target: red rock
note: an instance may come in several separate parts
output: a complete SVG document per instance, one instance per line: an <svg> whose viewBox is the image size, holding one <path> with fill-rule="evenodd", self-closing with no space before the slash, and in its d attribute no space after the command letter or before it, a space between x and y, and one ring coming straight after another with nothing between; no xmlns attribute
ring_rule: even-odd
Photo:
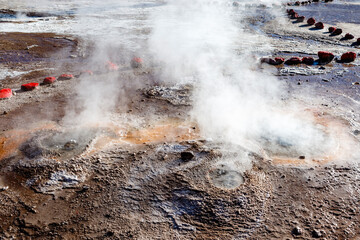
<svg viewBox="0 0 360 240"><path fill-rule="evenodd" d="M297 18L297 22L303 22L305 20L305 16L300 16Z"/></svg>
<svg viewBox="0 0 360 240"><path fill-rule="evenodd" d="M296 12L292 9L288 9L287 11L288 15L291 15L295 13Z"/></svg>
<svg viewBox="0 0 360 240"><path fill-rule="evenodd" d="M93 72L90 70L85 70L81 71L81 74L93 75Z"/></svg>
<svg viewBox="0 0 360 240"><path fill-rule="evenodd" d="M6 89L1 89L0 92L0 99L4 99L11 98L13 94L12 95L12 90L8 88Z"/></svg>
<svg viewBox="0 0 360 240"><path fill-rule="evenodd" d="M29 84L25 84L21 85L21 90L26 91L31 91L35 89L39 86L39 83L27 83Z"/></svg>
<svg viewBox="0 0 360 240"><path fill-rule="evenodd" d="M46 77L45 79L44 77L43 84L51 84L55 82L56 80L56 78L54 77Z"/></svg>
<svg viewBox="0 0 360 240"><path fill-rule="evenodd" d="M309 18L307 21L308 26L309 25L312 25L316 23L314 22L316 22L314 18Z"/></svg>
<svg viewBox="0 0 360 240"><path fill-rule="evenodd" d="M142 67L143 60L139 57L134 57L131 61L131 67L134 68L138 68Z"/></svg>
<svg viewBox="0 0 360 240"><path fill-rule="evenodd" d="M348 40L353 39L354 39L354 36L352 34L348 33L347 33L344 38Z"/></svg>
<svg viewBox="0 0 360 240"><path fill-rule="evenodd" d="M298 57L292 57L284 62L286 63L284 64L291 65L299 64L301 63L301 59Z"/></svg>
<svg viewBox="0 0 360 240"><path fill-rule="evenodd" d="M332 33L332 35L338 35L342 34L342 29L339 28L335 29Z"/></svg>
<svg viewBox="0 0 360 240"><path fill-rule="evenodd" d="M59 80L69 80L75 77L71 74L63 74L59 76L58 79Z"/></svg>
<svg viewBox="0 0 360 240"><path fill-rule="evenodd" d="M318 54L319 60L322 62L331 62L334 57L334 54L331 53L326 51L319 51Z"/></svg>
<svg viewBox="0 0 360 240"><path fill-rule="evenodd" d="M323 29L324 28L324 24L321 22L317 22L315 25L316 28L319 29Z"/></svg>
<svg viewBox="0 0 360 240"><path fill-rule="evenodd" d="M284 63L285 60L284 59L280 57L276 57L275 59L269 58L261 58L261 63L267 63L271 65L279 65L283 63Z"/></svg>
<svg viewBox="0 0 360 240"><path fill-rule="evenodd" d="M108 61L107 64L107 69L113 71L115 71L119 69L119 66L116 64L110 61Z"/></svg>
<svg viewBox="0 0 360 240"><path fill-rule="evenodd" d="M314 59L311 57L303 57L302 59L302 63L309 65L313 65L314 63Z"/></svg>
<svg viewBox="0 0 360 240"><path fill-rule="evenodd" d="M291 15L291 19L297 19L299 17L298 13L295 13Z"/></svg>
<svg viewBox="0 0 360 240"><path fill-rule="evenodd" d="M278 65L282 64L283 62L284 64L285 59L280 57L275 57L275 61L277 64Z"/></svg>
<svg viewBox="0 0 360 240"><path fill-rule="evenodd" d="M334 27L329 27L328 29L330 33L332 33L337 29Z"/></svg>
<svg viewBox="0 0 360 240"><path fill-rule="evenodd" d="M344 53L341 57L341 61L344 62L351 62L355 60L356 58L356 53L354 52L348 52Z"/></svg>

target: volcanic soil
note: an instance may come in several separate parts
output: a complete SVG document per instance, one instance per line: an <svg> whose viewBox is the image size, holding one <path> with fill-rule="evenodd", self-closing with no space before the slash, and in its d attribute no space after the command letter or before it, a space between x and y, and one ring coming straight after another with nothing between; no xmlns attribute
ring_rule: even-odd
<svg viewBox="0 0 360 240"><path fill-rule="evenodd" d="M304 159L269 159L254 153L249 155L253 163L243 174L220 161L223 156L240 157L244 149L228 150L220 143L202 138L200 129L191 119L190 112L192 105L192 86L172 86L158 83L150 67L132 70L130 65L121 65L117 73L102 71L91 76L82 74L81 66L87 60L81 56L80 40L70 36L59 36L54 34L12 33L3 33L0 42L1 65L11 71L26 72L18 76L9 76L0 82L1 88L12 88L17 94L9 99L0 101L0 239L315 239L360 239L360 170L357 162L340 159L321 162ZM352 64L336 63L324 66L325 72L318 73L319 66L281 66L274 68L280 80L286 84L294 99L307 104L318 111L341 119L350 135L357 141L359 112L357 101L357 86L352 84L360 78L354 73L359 68L356 62ZM125 82L126 99L120 99L117 107L112 114L111 122L77 129L64 129L61 124L67 108L76 98L75 86L81 81L96 77L115 77ZM319 49L329 49L339 52L354 48L343 43L286 22L291 28L274 31L274 22L269 22L262 27L263 32L272 38L276 56L303 55L314 56ZM44 85L33 91L26 92L20 91L20 85L29 82L41 82L43 78L51 75L58 76L63 73L75 74L72 80L57 81L51 85ZM80 137L73 142L67 136L72 131L80 131ZM66 137L56 144L50 144L49 140L58 134ZM130 81L142 83L134 86ZM319 40L320 45L313 44Z"/></svg>

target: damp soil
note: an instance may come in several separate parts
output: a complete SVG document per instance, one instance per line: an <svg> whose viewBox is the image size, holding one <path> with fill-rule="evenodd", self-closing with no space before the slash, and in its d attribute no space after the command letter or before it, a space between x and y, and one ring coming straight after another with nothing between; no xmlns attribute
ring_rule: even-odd
<svg viewBox="0 0 360 240"><path fill-rule="evenodd" d="M359 176L360 170L358 162L347 163L346 158L328 162L309 162L305 155L295 159L272 160L256 153L249 153L253 164L241 172L231 166L218 161L224 157L224 145L213 140L203 139L197 125L191 121L190 112L192 104L192 86L165 86L158 83L151 69L133 71L122 65L118 78L141 82L141 87L123 86L130 96L125 100L121 98L113 114L114 119L146 119L135 127L132 122L124 124L119 120L102 131L96 125L74 134L60 126L66 107L75 101L74 87L84 76L77 75L81 70L70 68L76 60L69 58L77 43L70 37L56 37L51 34L4 34L4 63L18 70L21 63L36 71L35 63L40 62L46 67L59 60L69 64L56 65L52 73L73 72L77 77L68 81L59 81L50 86L42 86L32 92L20 92L11 99L0 101L0 239L316 239L356 239L360 237ZM347 131L356 139L360 131L359 119L358 86L351 83L358 81L357 65L337 64L325 65L325 73L304 75L293 73L279 76L277 70L288 66L280 66L274 73L286 86L291 97L326 115L332 115L342 120ZM313 35L303 29L293 30L296 34L283 31L274 31L278 36L271 36L275 43L279 35L288 37L280 39L287 44L274 45L276 55L283 56L305 54L314 57L314 41L320 40L321 45L341 52L349 47ZM47 74L41 72L2 80L1 85L14 87L25 81L38 81ZM94 77L103 78L110 73L96 73ZM40 45L27 51L23 49L30 45ZM305 42L310 45L310 50L302 45L298 42ZM308 66L293 66L295 71ZM265 24L262 30L267 33L269 26ZM64 50L61 55L56 54L59 48Z"/></svg>

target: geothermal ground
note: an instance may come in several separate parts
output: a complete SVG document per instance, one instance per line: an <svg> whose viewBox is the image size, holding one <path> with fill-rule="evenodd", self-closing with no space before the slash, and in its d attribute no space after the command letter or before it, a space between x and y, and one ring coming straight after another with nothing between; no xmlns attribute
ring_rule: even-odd
<svg viewBox="0 0 360 240"><path fill-rule="evenodd" d="M337 137L334 149L315 159L301 153L282 155L275 152L248 152L243 146L230 146L203 136L201 127L191 116L196 86L165 83L159 79L157 68L145 55L141 68L131 68L130 57L117 57L110 54L108 59L89 65L95 50L93 39L58 26L77 20L75 10L60 12L25 10L21 4L0 11L1 38L0 43L0 89L11 88L16 95L0 101L0 239L315 239L360 239L360 176L359 159L356 155L360 133L359 58L349 64L334 60L327 64L282 64L274 66L259 62L262 57L313 57L316 61L318 51L329 51L339 57L346 52L360 52L355 40L360 37L359 18L360 5L356 2L335 1L326 3L321 1L299 6L273 5L275 6L251 5L244 6L259 15L247 15L248 31L267 37L272 48L271 52L256 51L253 71L266 71L285 85L287 92L284 101L290 99L304 106L302 111L311 113L325 132L335 131ZM81 112L79 88L85 89L85 95L100 97L96 92L102 85L96 85L95 90L87 86L96 83L111 84L106 79L121 82L120 94L106 119L93 124L64 125L64 119L69 120L69 108L76 114ZM72 74L73 78L61 78L52 84L42 85L32 91L21 91L21 84L33 82L42 83L44 77ZM137 22L133 28L126 29L135 36L146 36L151 31ZM291 8L306 18L304 23L289 19L286 10ZM305 22L310 16L324 23L325 29L316 29ZM237 167L225 159L242 159L246 155L252 163ZM145 3L132 6L137 12L163 4ZM327 30L331 26L342 28L343 34L332 37ZM268 17L267 9L276 9L277 15ZM342 39L347 32L356 36L351 40ZM125 18L133 18L136 14L125 14ZM116 52L122 51L123 47L116 46ZM243 6L234 4L234 11ZM299 119L304 112L298 112ZM286 148L286 143L278 144Z"/></svg>

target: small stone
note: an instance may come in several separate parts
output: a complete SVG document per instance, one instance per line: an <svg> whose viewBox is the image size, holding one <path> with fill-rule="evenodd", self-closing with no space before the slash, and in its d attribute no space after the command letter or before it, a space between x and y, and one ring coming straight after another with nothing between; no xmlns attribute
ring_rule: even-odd
<svg viewBox="0 0 360 240"><path fill-rule="evenodd" d="M341 61L344 62L351 62L355 60L356 58L356 53L354 52L348 52L344 53L341 57Z"/></svg>
<svg viewBox="0 0 360 240"><path fill-rule="evenodd" d="M306 64L307 65L313 65L314 63L314 58L310 57L303 57L302 59L302 63Z"/></svg>
<svg viewBox="0 0 360 240"><path fill-rule="evenodd" d="M331 35L333 35L333 36L342 34L342 29L338 28L334 30Z"/></svg>
<svg viewBox="0 0 360 240"><path fill-rule="evenodd" d="M324 24L322 22L318 22L315 24L315 28L319 29L323 29L324 28Z"/></svg>
<svg viewBox="0 0 360 240"><path fill-rule="evenodd" d="M344 35L346 36L344 37L347 41L348 40L354 39L354 36L352 34L348 33Z"/></svg>
<svg viewBox="0 0 360 240"><path fill-rule="evenodd" d="M10 187L6 186L2 186L1 188L0 186L0 191L5 191Z"/></svg>
<svg viewBox="0 0 360 240"><path fill-rule="evenodd" d="M307 24L310 25L314 25L316 21L315 20L314 18L310 18L307 20Z"/></svg>
<svg viewBox="0 0 360 240"><path fill-rule="evenodd" d="M301 63L301 59L298 57L292 57L286 61L285 60L285 64L290 65L294 65L299 64Z"/></svg>
<svg viewBox="0 0 360 240"><path fill-rule="evenodd" d="M334 54L330 53L332 52L323 51L319 51L318 54L319 59L321 62L325 62L327 63L332 61L334 57Z"/></svg>
<svg viewBox="0 0 360 240"><path fill-rule="evenodd" d="M318 238L322 237L322 233L321 232L317 230L313 230L312 233L312 237L317 238Z"/></svg>
<svg viewBox="0 0 360 240"><path fill-rule="evenodd" d="M193 159L194 158L194 154L193 153L189 151L184 151L186 152L181 152L181 159L184 161L189 161Z"/></svg>
<svg viewBox="0 0 360 240"><path fill-rule="evenodd" d="M299 159L304 160L305 158L305 156L299 156Z"/></svg>
<svg viewBox="0 0 360 240"><path fill-rule="evenodd" d="M29 84L25 84L21 85L21 90L26 91L31 91L39 87L39 83L27 83Z"/></svg>
<svg viewBox="0 0 360 240"><path fill-rule="evenodd" d="M305 18L305 16L298 16L297 21L298 22L304 22Z"/></svg>
<svg viewBox="0 0 360 240"><path fill-rule="evenodd" d="M292 234L295 235L301 235L302 233L302 229L300 227L296 226L292 231Z"/></svg>
<svg viewBox="0 0 360 240"><path fill-rule="evenodd" d="M337 29L334 27L329 27L328 29L330 33L332 33Z"/></svg>

